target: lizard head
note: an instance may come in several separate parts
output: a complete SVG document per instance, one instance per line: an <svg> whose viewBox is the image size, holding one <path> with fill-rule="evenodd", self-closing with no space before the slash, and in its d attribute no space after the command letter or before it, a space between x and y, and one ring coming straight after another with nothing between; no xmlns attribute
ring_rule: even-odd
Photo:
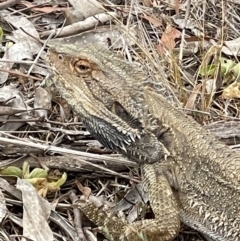
<svg viewBox="0 0 240 241"><path fill-rule="evenodd" d="M104 64L110 60L103 60L102 57L97 55L97 48L93 50L93 45L89 48L76 50L73 46L66 45L51 47L48 52L47 61L52 68L54 82L61 95L68 102L75 112L79 114L88 129L97 139L101 138L100 142L111 149L115 149L115 145L125 150L125 146L130 144L140 137L142 129L141 124L129 111L125 109L124 105L119 98L119 96L123 96L124 92L119 87L119 83L115 86L112 85L109 78L113 78L113 74L108 75L110 70L104 69Z"/></svg>
<svg viewBox="0 0 240 241"><path fill-rule="evenodd" d="M156 161L155 155L157 157L155 146L151 143L157 143L155 136L151 133L146 134L145 122L148 109L145 103L143 92L144 86L141 84L146 80L146 76L142 71L115 55L110 51L100 46L89 46L79 49L71 45L62 45L60 46L54 46L49 49L47 60L52 68L54 73L54 82L61 95L81 118L87 128L102 144L111 149L118 150L127 153L136 160L152 160L151 156L154 156L154 161ZM143 145L140 138L144 139L146 151L139 147Z"/></svg>

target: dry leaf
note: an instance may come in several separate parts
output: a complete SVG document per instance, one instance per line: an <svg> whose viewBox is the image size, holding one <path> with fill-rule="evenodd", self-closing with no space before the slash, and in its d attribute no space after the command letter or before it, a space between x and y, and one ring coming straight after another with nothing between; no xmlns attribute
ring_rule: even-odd
<svg viewBox="0 0 240 241"><path fill-rule="evenodd" d="M48 110L52 109L51 108L51 97L47 90L41 87L38 87L36 90L35 96L34 99L34 108L40 108L37 110L35 110L35 114L36 113L38 117L42 117L47 118Z"/></svg>
<svg viewBox="0 0 240 241"><path fill-rule="evenodd" d="M0 190L0 222L2 223L6 215L8 210L7 211L6 200L3 194L1 188Z"/></svg>
<svg viewBox="0 0 240 241"><path fill-rule="evenodd" d="M175 40L175 39L180 37L181 36L181 32L176 29L169 24L169 26L168 24L165 31L162 35L161 42L161 44L158 49L162 55L164 53L164 49L168 49L166 50L172 51L176 45Z"/></svg>
<svg viewBox="0 0 240 241"><path fill-rule="evenodd" d="M91 189L88 187L83 186L79 181L76 181L76 184L78 188L83 194L87 199L88 199L91 193Z"/></svg>
<svg viewBox="0 0 240 241"><path fill-rule="evenodd" d="M17 113L14 115L2 115L1 118L3 122L3 120L16 119L28 119L32 117L28 116L27 112L21 112L25 109L31 110L31 106L30 108L24 101L24 99L21 93L17 88L17 84L9 84L11 85L6 85L1 88L0 89L0 106L4 105L4 107L10 107L15 109L19 109L19 113ZM12 122L6 122L5 124L1 125L0 130L2 131L6 131L10 130L12 131L16 130L24 124L24 122L16 122L10 123Z"/></svg>
<svg viewBox="0 0 240 241"><path fill-rule="evenodd" d="M24 180L18 178L17 183L17 188L22 191L23 211L23 235L27 238L33 240L43 241L47 240L49 241L53 241L54 239L52 231L49 226L48 221L51 211L51 205L45 200L39 196L35 188L29 183Z"/></svg>
<svg viewBox="0 0 240 241"><path fill-rule="evenodd" d="M131 208L129 211L127 218L128 222L130 222L130 223L136 220L136 219L139 215L139 211L144 210L143 209L139 207L144 207L144 203L145 205L149 199L148 193L145 191L141 183L140 183L138 184L128 192L120 202L118 202L112 210L115 212L123 211L128 209Z"/></svg>
<svg viewBox="0 0 240 241"><path fill-rule="evenodd" d="M58 11L60 12L63 11L67 9L66 7L48 7L50 6L46 7L47 6L41 7L36 7L35 8L36 4L33 4L28 1L21 1L21 5L22 4L28 8L30 9L31 7L31 10L44 13L49 13L47 14Z"/></svg>
<svg viewBox="0 0 240 241"><path fill-rule="evenodd" d="M94 16L101 13L104 13L104 8L99 7L102 5L95 0L88 1L90 0L80 0L82 1L76 0L69 0L69 1L73 7L73 8L79 12L79 15L83 15L85 19L89 17Z"/></svg>
<svg viewBox="0 0 240 241"><path fill-rule="evenodd" d="M224 42L224 44L227 45L222 47L222 52L226 54L227 55L229 55L240 56L240 37L238 38L233 40L227 41Z"/></svg>
<svg viewBox="0 0 240 241"><path fill-rule="evenodd" d="M153 26L157 27L162 26L162 21L157 18L154 16L153 15L149 16L145 15L143 18L147 20L152 24L153 24Z"/></svg>
<svg viewBox="0 0 240 241"><path fill-rule="evenodd" d="M152 4L151 0L143 0L143 5L147 7L152 7L153 4Z"/></svg>
<svg viewBox="0 0 240 241"><path fill-rule="evenodd" d="M222 96L224 99L235 98L240 98L240 83L236 81L223 90Z"/></svg>
<svg viewBox="0 0 240 241"><path fill-rule="evenodd" d="M174 22L174 23L178 25L178 27L182 29L186 28L190 30L191 30L191 31L194 35L202 38L202 37L206 35L202 33L200 29L199 31L199 25L198 21L194 20L189 18L187 21L187 24L185 21L185 16L181 15L177 15L177 14L171 17L171 18ZM180 8L181 10L181 5ZM188 2L187 0L186 2Z"/></svg>
<svg viewBox="0 0 240 241"><path fill-rule="evenodd" d="M205 81L205 86L207 94L210 94L216 91L217 87L216 89L216 83L215 79L211 78L212 79L203 80L204 83Z"/></svg>
<svg viewBox="0 0 240 241"><path fill-rule="evenodd" d="M194 109L195 103L196 98L202 86L202 84L199 84L193 89L192 93L188 99L187 104L186 102L185 108L190 109Z"/></svg>

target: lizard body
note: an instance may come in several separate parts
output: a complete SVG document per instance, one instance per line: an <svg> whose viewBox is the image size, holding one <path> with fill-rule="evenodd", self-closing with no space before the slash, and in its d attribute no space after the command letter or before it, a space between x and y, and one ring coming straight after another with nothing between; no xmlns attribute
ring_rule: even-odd
<svg viewBox="0 0 240 241"><path fill-rule="evenodd" d="M137 67L119 58L111 52L99 46L89 46L78 50L71 46L57 46L49 49L48 60L55 69L54 82L60 93L82 119L87 128L102 144L111 149L119 152L143 166L143 182L145 187L149 192L150 203L155 215L155 219L139 221L132 224L129 224L122 220L114 219L115 227L112 216L104 220L98 217L99 211L90 205L83 208L84 212L99 225L107 226L108 230L116 240L140 241L144 239L137 234L141 233L146 236L148 241L170 241L178 234L181 220L189 226L203 233L209 240L220 241L240 241L240 158L238 153L218 141L206 130L169 104L158 91L161 82L150 78ZM117 226L122 228L116 230Z"/></svg>

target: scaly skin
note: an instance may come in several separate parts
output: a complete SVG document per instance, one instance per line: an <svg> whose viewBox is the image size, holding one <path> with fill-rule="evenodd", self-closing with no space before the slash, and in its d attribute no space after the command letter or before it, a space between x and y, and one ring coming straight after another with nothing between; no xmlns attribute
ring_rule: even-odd
<svg viewBox="0 0 240 241"><path fill-rule="evenodd" d="M128 240L138 241L143 240L135 234L143 233L149 241L171 241L178 233L180 220L215 241L240 241L240 160L239 153L218 142L210 133L195 122L190 120L180 112L170 105L158 91L160 83L147 77L144 73L134 66L117 57L103 47L91 46L76 50L73 46L58 46L50 48L48 58L49 63L56 69L55 73L54 82L60 93L72 107L75 112L80 115L87 128L102 144L111 149L116 150L136 162L143 165L144 186L149 192L150 203L156 219L139 221L131 224L119 219L118 224L120 232L116 232L113 224L116 217L108 216L104 222L97 217L102 214L102 210L94 209L89 203L82 209L89 218L95 220L97 225L105 226L116 240Z"/></svg>

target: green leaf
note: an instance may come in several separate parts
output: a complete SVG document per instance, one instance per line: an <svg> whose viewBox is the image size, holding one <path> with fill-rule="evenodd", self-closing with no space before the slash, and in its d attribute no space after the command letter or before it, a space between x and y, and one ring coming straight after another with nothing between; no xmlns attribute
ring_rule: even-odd
<svg viewBox="0 0 240 241"><path fill-rule="evenodd" d="M0 42L2 42L3 36L4 32L3 34L3 30L0 26Z"/></svg>
<svg viewBox="0 0 240 241"><path fill-rule="evenodd" d="M223 57L220 59L221 63L221 73L225 75L229 73L233 67L234 66L237 64L233 61L229 59Z"/></svg>
<svg viewBox="0 0 240 241"><path fill-rule="evenodd" d="M142 232L138 232L137 235L142 241L148 241L148 239L145 233L144 235Z"/></svg>
<svg viewBox="0 0 240 241"><path fill-rule="evenodd" d="M35 178L46 178L48 174L47 172L48 171L41 168L36 168L34 169L33 169L31 173L28 175L27 176L28 179Z"/></svg>
<svg viewBox="0 0 240 241"><path fill-rule="evenodd" d="M53 184L55 187L60 187L61 186L66 182L67 178L67 174L64 172L61 178L56 182L52 182L51 185Z"/></svg>
<svg viewBox="0 0 240 241"><path fill-rule="evenodd" d="M210 65L209 65L201 69L200 68L199 74L204 77L205 76L210 76L214 75L215 72L218 66L217 66L213 64L212 64Z"/></svg>
<svg viewBox="0 0 240 241"><path fill-rule="evenodd" d="M22 178L22 170L19 168L14 166L10 166L0 171L1 174L3 175L7 175L7 176L11 175L16 176L20 178Z"/></svg>
<svg viewBox="0 0 240 241"><path fill-rule="evenodd" d="M30 167L29 163L25 161L23 164L22 168L22 172L23 172L22 178L26 179L28 176L30 171Z"/></svg>
<svg viewBox="0 0 240 241"><path fill-rule="evenodd" d="M233 74L236 78L236 80L240 79L240 63L237 64L232 68Z"/></svg>

